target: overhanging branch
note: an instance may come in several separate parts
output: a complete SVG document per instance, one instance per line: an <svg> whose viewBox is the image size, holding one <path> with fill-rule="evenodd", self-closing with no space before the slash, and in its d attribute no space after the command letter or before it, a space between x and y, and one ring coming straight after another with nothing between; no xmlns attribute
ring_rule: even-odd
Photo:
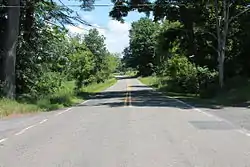
<svg viewBox="0 0 250 167"><path fill-rule="evenodd" d="M229 21L230 24L234 19L235 19L241 15L249 11L250 10L249 6L248 8L239 13L231 18Z"/></svg>

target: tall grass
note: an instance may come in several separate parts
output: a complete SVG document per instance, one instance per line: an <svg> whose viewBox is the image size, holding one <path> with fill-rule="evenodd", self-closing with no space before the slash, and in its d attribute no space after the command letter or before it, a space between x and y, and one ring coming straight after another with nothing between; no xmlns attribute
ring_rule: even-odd
<svg viewBox="0 0 250 167"><path fill-rule="evenodd" d="M11 114L26 113L42 111L42 109L38 106L36 104L20 103L16 101L8 99L0 99L0 117L6 116Z"/></svg>
<svg viewBox="0 0 250 167"><path fill-rule="evenodd" d="M23 101L16 101L8 99L0 99L0 117L2 117L14 114L18 114L35 112L44 111L48 111L65 107L71 106L81 102L81 101L85 100L86 97L76 95L79 93L75 90L75 82L73 81L69 81L64 83L63 83L61 87L54 93L50 95L45 95L41 97L34 102L27 101L21 100ZM89 93L93 93L101 91L109 87L115 83L117 81L114 79L110 79L103 83L94 83L80 89L80 92Z"/></svg>
<svg viewBox="0 0 250 167"><path fill-rule="evenodd" d="M140 81L146 85L153 87L169 96L183 100L189 102L200 103L218 105L231 106L238 105L245 106L249 106L250 108L250 80L249 80L245 78L232 78L226 81L225 84L225 88L219 92L217 92L215 96L209 98L205 98L198 96L194 94L185 93L185 92L181 93L170 91L167 89L163 89L168 86L166 82L161 82L164 80L153 76L148 76L150 77L139 78Z"/></svg>
<svg viewBox="0 0 250 167"><path fill-rule="evenodd" d="M107 80L106 82L102 83L94 83L85 87L81 87L83 88L79 91L84 92L90 92L94 93L95 92L99 92L113 85L116 81L116 79L112 78L114 79Z"/></svg>
<svg viewBox="0 0 250 167"><path fill-rule="evenodd" d="M146 85L153 87L158 87L160 84L159 79L155 76L149 76L147 77L140 77L139 80Z"/></svg>

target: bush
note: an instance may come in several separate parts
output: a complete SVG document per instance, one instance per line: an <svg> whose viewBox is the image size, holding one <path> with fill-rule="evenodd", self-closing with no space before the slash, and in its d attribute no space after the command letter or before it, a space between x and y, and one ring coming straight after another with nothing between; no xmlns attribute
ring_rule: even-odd
<svg viewBox="0 0 250 167"><path fill-rule="evenodd" d="M160 84L164 85L163 81L167 83L167 89L173 91L183 93L193 93L198 94L203 97L208 97L213 96L217 89L217 80L218 76L217 72L213 71L210 71L208 68L204 67L196 67L195 64L191 63L186 57L182 56L175 56L168 60L164 70L160 71L163 72L164 80L160 82L162 83Z"/></svg>
<svg viewBox="0 0 250 167"><path fill-rule="evenodd" d="M249 82L247 77L243 76L234 76L236 77L228 78L225 80L225 89L229 90L237 88L241 88L242 86L249 85Z"/></svg>
<svg viewBox="0 0 250 167"><path fill-rule="evenodd" d="M167 74L165 75L169 76L169 80L170 84L169 85L173 90L178 92L193 93L198 93L199 88L197 74L197 70L194 64L189 61L188 60L186 57L182 56L175 56L168 60L167 65L167 71L166 69Z"/></svg>
<svg viewBox="0 0 250 167"><path fill-rule="evenodd" d="M218 86L218 72L209 70L207 67L198 67L197 70L199 85L199 92L200 96L205 98L210 97L211 97L215 96L217 91L218 91L219 87Z"/></svg>
<svg viewBox="0 0 250 167"><path fill-rule="evenodd" d="M55 104L51 103L51 102L49 98L42 98L38 100L36 104L38 107L44 110L49 111L47 110L52 110L60 108L64 107L63 106L62 104L54 103Z"/></svg>
<svg viewBox="0 0 250 167"><path fill-rule="evenodd" d="M64 79L64 78L60 73L52 72L45 72L39 79L36 84L35 89L33 89L33 93L36 97L55 93L60 87Z"/></svg>

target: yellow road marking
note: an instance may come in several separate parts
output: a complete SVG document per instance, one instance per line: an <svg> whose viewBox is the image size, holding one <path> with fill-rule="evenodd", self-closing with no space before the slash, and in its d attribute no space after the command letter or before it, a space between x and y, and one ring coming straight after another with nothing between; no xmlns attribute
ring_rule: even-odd
<svg viewBox="0 0 250 167"><path fill-rule="evenodd" d="M124 101L124 106L126 106L128 99L128 85L126 80L126 95Z"/></svg>
<svg viewBox="0 0 250 167"><path fill-rule="evenodd" d="M129 92L129 105L130 107L132 103L131 92Z"/></svg>
<svg viewBox="0 0 250 167"><path fill-rule="evenodd" d="M130 107L132 102L131 97L131 86L129 85L127 85L128 99L127 98L128 102L128 104Z"/></svg>
<svg viewBox="0 0 250 167"><path fill-rule="evenodd" d="M124 106L128 106L126 105L131 106L132 102L131 93L131 87L127 82L126 84L126 95L124 101Z"/></svg>
<svg viewBox="0 0 250 167"><path fill-rule="evenodd" d="M126 106L128 99L127 101L128 96L128 92L126 92L126 95L124 101L124 105Z"/></svg>

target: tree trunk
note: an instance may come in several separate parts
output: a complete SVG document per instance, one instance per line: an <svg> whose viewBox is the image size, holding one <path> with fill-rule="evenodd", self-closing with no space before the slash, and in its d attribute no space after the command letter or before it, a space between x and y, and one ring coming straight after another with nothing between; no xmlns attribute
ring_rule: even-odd
<svg viewBox="0 0 250 167"><path fill-rule="evenodd" d="M3 82L4 78L4 74L3 61L4 54L3 53L3 48L4 48L3 44L5 40L4 38L5 38L2 32L0 32L0 40L1 38L0 43L0 93L1 91L1 87L2 89L1 84ZM3 26L5 26L5 24L0 25Z"/></svg>
<svg viewBox="0 0 250 167"><path fill-rule="evenodd" d="M218 60L219 64L218 66L219 70L219 83L221 88L223 88L224 84L224 65L225 51L221 51L218 56Z"/></svg>
<svg viewBox="0 0 250 167"><path fill-rule="evenodd" d="M4 44L5 40L5 36L6 24L7 24L6 19L1 19L0 22L0 40L1 38L0 43L0 93L2 92L1 85L4 79L4 75L3 60L4 55L3 52ZM1 9L1 11L3 15L7 14L7 10L5 9ZM3 2L3 5L6 5L6 2Z"/></svg>
<svg viewBox="0 0 250 167"><path fill-rule="evenodd" d="M3 56L4 76L4 87L3 89L5 97L13 99L14 97L15 99L15 91L16 87L15 82L15 74L16 54L16 49L19 31L20 7L20 0L8 0L8 5L11 6L16 6L8 8L7 17L8 15L7 24L6 35L5 39L6 39L3 50Z"/></svg>
<svg viewBox="0 0 250 167"><path fill-rule="evenodd" d="M220 53L218 61L219 61L219 79L220 87L222 88L224 85L224 64L226 49L226 44L228 31L229 21L229 7L230 9L229 2L227 0L223 0L223 25L221 25L222 32L220 34L220 42L219 49Z"/></svg>
<svg viewBox="0 0 250 167"><path fill-rule="evenodd" d="M229 10L230 6L228 1L227 0L223 0L223 8L222 6L223 13L222 17L220 20L219 11L219 7L218 0L215 0L215 9L216 21L217 37L217 41L218 45L217 49L218 57L218 61L219 79L219 84L221 88L224 86L224 64L226 48L227 35L228 31L229 21ZM223 23L223 24L220 23L224 22Z"/></svg>

